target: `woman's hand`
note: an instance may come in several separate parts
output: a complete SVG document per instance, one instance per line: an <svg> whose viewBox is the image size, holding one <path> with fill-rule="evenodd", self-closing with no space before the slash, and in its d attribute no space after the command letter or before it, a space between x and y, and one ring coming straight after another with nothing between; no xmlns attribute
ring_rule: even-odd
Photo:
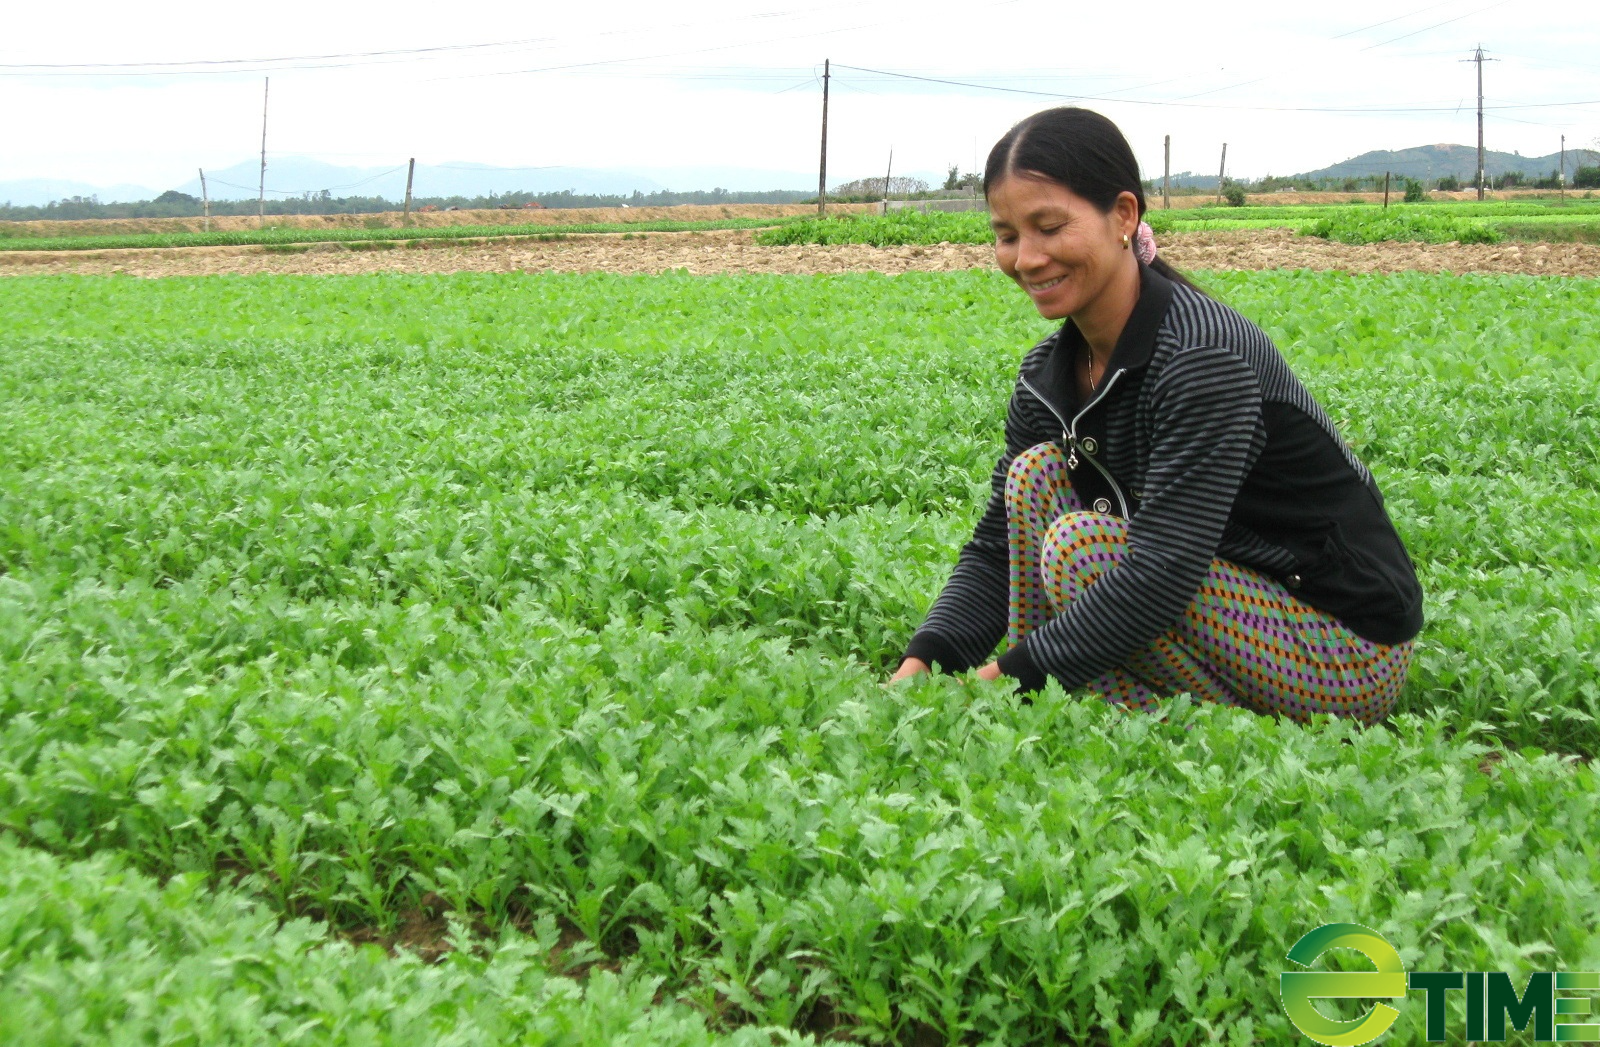
<svg viewBox="0 0 1600 1047"><path fill-rule="evenodd" d="M901 680L906 679L921 673L927 673L931 671L930 666L920 659L908 657L904 660L895 674L890 678L889 683L895 683Z"/></svg>
<svg viewBox="0 0 1600 1047"><path fill-rule="evenodd" d="M918 658L906 658L897 671L888 682L892 684L919 674L931 672L930 665ZM1000 678L1003 674L997 662L991 662L975 671L975 675L980 679L992 681Z"/></svg>

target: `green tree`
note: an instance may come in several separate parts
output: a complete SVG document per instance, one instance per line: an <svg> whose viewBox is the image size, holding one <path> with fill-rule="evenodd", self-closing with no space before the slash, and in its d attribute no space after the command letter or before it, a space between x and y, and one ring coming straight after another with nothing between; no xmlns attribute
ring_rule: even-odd
<svg viewBox="0 0 1600 1047"><path fill-rule="evenodd" d="M1411 203L1422 202L1425 198L1425 192L1422 182L1407 177L1405 181L1404 202Z"/></svg>

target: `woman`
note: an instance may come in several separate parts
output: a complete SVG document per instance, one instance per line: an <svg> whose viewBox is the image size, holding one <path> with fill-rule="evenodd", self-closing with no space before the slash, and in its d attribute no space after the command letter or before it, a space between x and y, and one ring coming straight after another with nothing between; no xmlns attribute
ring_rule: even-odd
<svg viewBox="0 0 1600 1047"><path fill-rule="evenodd" d="M999 264L1046 318L1067 321L1025 356L1006 420L1006 449L993 474L993 496L946 586L908 647L896 680L938 667L950 673L977 667L980 678L1014 677L1023 690L1037 690L1052 676L1065 688L1088 688L1115 704L1152 710L1158 697L1178 693L1302 720L1321 712L1375 723L1390 713L1403 684L1421 619L1421 591L1411 562L1385 511L1377 485L1264 333L1233 310L1208 297L1155 256L1136 159L1114 123L1090 110L1058 107L1019 122L990 152L984 176ZM996 661L986 661L1003 635L1008 648Z"/></svg>

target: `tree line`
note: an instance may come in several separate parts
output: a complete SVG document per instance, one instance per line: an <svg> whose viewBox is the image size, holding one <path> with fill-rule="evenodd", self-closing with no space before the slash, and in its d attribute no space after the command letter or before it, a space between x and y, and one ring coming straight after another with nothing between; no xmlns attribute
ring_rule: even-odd
<svg viewBox="0 0 1600 1047"><path fill-rule="evenodd" d="M816 194L798 190L738 192L717 188L707 191L661 191L629 194L586 194L565 190L553 193L513 192L475 196L437 196L413 198L413 210L519 209L531 203L548 208L581 208L780 203L815 202ZM94 196L74 196L31 207L0 203L0 221L155 218L202 216L202 199L172 189L149 201L103 203ZM326 192L264 202L267 215L297 215L379 213L403 210L403 203L380 196L335 197ZM214 216L258 214L257 200L212 200L209 212Z"/></svg>

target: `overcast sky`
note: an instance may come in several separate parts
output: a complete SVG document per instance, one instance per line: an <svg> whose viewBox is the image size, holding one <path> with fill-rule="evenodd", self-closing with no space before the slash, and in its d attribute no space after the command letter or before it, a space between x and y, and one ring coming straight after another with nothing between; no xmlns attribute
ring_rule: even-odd
<svg viewBox="0 0 1600 1047"><path fill-rule="evenodd" d="M1011 122L1063 100L1018 91L1075 96L1119 121L1149 174L1160 176L1163 134L1173 135L1173 171L1214 172L1225 140L1231 173L1249 177L1314 169L1365 151L1475 139L1473 46L1486 47L1486 97L1490 110L1488 146L1542 156L1560 145L1600 147L1600 4L1587 0L1527 4L1481 0L1354 5L1170 3L1078 4L1068 0L919 0L752 0L671 5L623 0L553 5L472 0L354 5L286 0L265 7L182 2L90 3L12 5L0 45L0 179L46 177L164 187L249 158L259 150L263 73L272 76L268 151L361 166L466 160L505 166L674 167L725 165L795 172L817 169L822 59L834 61L828 182L883 172L890 147L898 172L940 172L951 162L969 170ZM89 63L221 63L106 70ZM866 73L861 68L983 86L958 86ZM1318 109L1412 109L1418 112L1322 112Z"/></svg>

